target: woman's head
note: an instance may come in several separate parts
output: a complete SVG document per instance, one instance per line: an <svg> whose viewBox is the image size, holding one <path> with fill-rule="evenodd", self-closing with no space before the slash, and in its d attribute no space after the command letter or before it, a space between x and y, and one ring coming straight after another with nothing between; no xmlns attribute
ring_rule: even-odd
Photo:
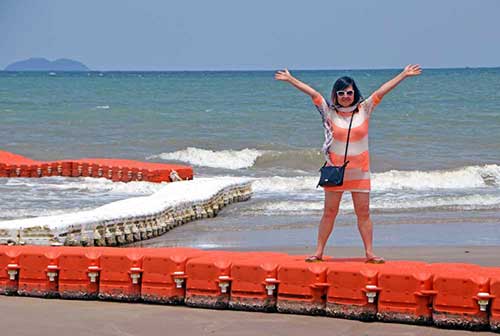
<svg viewBox="0 0 500 336"><path fill-rule="evenodd" d="M352 78L345 76L338 79L333 85L331 97L333 105L336 106L346 107L353 106L357 104L362 101L362 96L356 84Z"/></svg>

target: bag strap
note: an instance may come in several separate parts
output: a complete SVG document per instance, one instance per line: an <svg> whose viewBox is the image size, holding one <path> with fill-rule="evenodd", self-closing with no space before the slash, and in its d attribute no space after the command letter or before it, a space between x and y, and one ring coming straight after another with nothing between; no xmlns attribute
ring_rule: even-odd
<svg viewBox="0 0 500 336"><path fill-rule="evenodd" d="M346 162L347 155L348 149L349 141L351 129L352 124L354 115L356 112L357 111L353 111L352 114L349 126L347 138L345 153L344 158L344 165Z"/></svg>
<svg viewBox="0 0 500 336"><path fill-rule="evenodd" d="M351 129L352 124L354 115L357 111L357 109L354 111L353 112L350 121L349 126L347 138L346 147L344 157L344 165L345 165L347 161L346 161L348 149L350 135ZM322 167L322 168L326 166L327 162L326 160L324 164Z"/></svg>

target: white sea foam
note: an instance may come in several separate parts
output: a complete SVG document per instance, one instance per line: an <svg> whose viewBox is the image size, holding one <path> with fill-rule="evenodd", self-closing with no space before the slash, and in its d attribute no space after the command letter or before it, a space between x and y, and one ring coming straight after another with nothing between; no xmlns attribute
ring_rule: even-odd
<svg viewBox="0 0 500 336"><path fill-rule="evenodd" d="M134 181L126 183L122 182L116 182L103 178L92 178L88 177L78 178L52 177L45 177L40 179L24 178L10 178L5 185L12 187L28 188L40 190L54 191L76 191L92 193L122 194L141 195L150 195L160 190L166 184Z"/></svg>
<svg viewBox="0 0 500 336"><path fill-rule="evenodd" d="M490 187L499 189L500 185L500 165L486 165L484 166L469 166L454 170L418 171L398 171L394 170L386 172L372 174L372 191L377 192L382 192L394 190L415 190L415 191L447 189L469 189ZM319 176L312 176L284 177L276 176L257 179L253 183L253 187L256 192L269 193L279 193L286 192L290 193L311 191L315 190Z"/></svg>
<svg viewBox="0 0 500 336"><path fill-rule="evenodd" d="M110 106L108 105L100 105L95 107L97 109L110 109Z"/></svg>
<svg viewBox="0 0 500 336"><path fill-rule="evenodd" d="M420 171L392 171L373 174L371 208L383 210L394 210L434 208L465 210L500 209L500 165L486 165L484 166L469 166L454 170ZM253 179L254 198L266 201L257 203L250 211L259 214L273 215L284 214L308 214L321 212L323 205L323 192L321 188L316 189L318 176L309 176L287 177L276 176ZM340 209L352 211L353 207L349 197L344 197Z"/></svg>
<svg viewBox="0 0 500 336"><path fill-rule="evenodd" d="M500 195L492 195L475 194L471 195L415 197L414 195L411 197L372 197L370 204L371 210L397 210L436 209L472 210L496 209L500 208ZM323 203L320 199L316 201L281 201L273 202L271 201L258 204L246 211L254 214L275 215L302 215L315 214L319 215L323 209ZM352 200L348 197L344 197L340 206L340 210L352 212L354 210Z"/></svg>
<svg viewBox="0 0 500 336"><path fill-rule="evenodd" d="M254 165L257 158L263 154L263 152L255 149L229 150L215 151L191 147L186 148L186 149L174 152L161 154L149 157L148 159L155 158L159 158L163 160L173 160L185 162L194 165L214 168L233 169L237 169L248 168Z"/></svg>
<svg viewBox="0 0 500 336"><path fill-rule="evenodd" d="M254 180L252 185L254 192L259 193L286 193L309 192L314 191L318 181L318 176L309 176L287 177L274 176L270 177L261 178Z"/></svg>
<svg viewBox="0 0 500 336"><path fill-rule="evenodd" d="M418 190L439 189L463 189L478 188L490 186L500 186L500 165L485 165L483 166L469 166L458 169L452 170L424 171L398 171L394 170L382 173L373 174L373 190L379 190L404 189Z"/></svg>

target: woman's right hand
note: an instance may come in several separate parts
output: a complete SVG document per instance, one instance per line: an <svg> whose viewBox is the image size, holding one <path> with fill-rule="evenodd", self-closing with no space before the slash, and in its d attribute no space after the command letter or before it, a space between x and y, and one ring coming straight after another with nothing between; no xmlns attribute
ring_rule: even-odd
<svg viewBox="0 0 500 336"><path fill-rule="evenodd" d="M288 70L289 69L286 69L282 70L276 71L275 75L275 79L287 82L291 82L290 81L293 77Z"/></svg>

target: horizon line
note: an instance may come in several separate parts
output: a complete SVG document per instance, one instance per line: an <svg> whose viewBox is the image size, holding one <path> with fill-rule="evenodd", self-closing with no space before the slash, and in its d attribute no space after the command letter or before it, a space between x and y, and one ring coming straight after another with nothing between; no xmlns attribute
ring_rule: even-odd
<svg viewBox="0 0 500 336"><path fill-rule="evenodd" d="M25 70L15 71L2 69L1 72L48 72L52 71L65 72L85 72L83 73L92 72L266 72L275 71L285 68L265 69L177 69L147 70L136 69L122 70L96 70L92 69L86 70L34 70ZM382 67L378 68L286 68L293 71L353 71L386 70L395 70L404 69L401 67ZM500 64L499 66L470 66L448 67L423 67L423 69L435 70L456 69L493 69L500 68Z"/></svg>

